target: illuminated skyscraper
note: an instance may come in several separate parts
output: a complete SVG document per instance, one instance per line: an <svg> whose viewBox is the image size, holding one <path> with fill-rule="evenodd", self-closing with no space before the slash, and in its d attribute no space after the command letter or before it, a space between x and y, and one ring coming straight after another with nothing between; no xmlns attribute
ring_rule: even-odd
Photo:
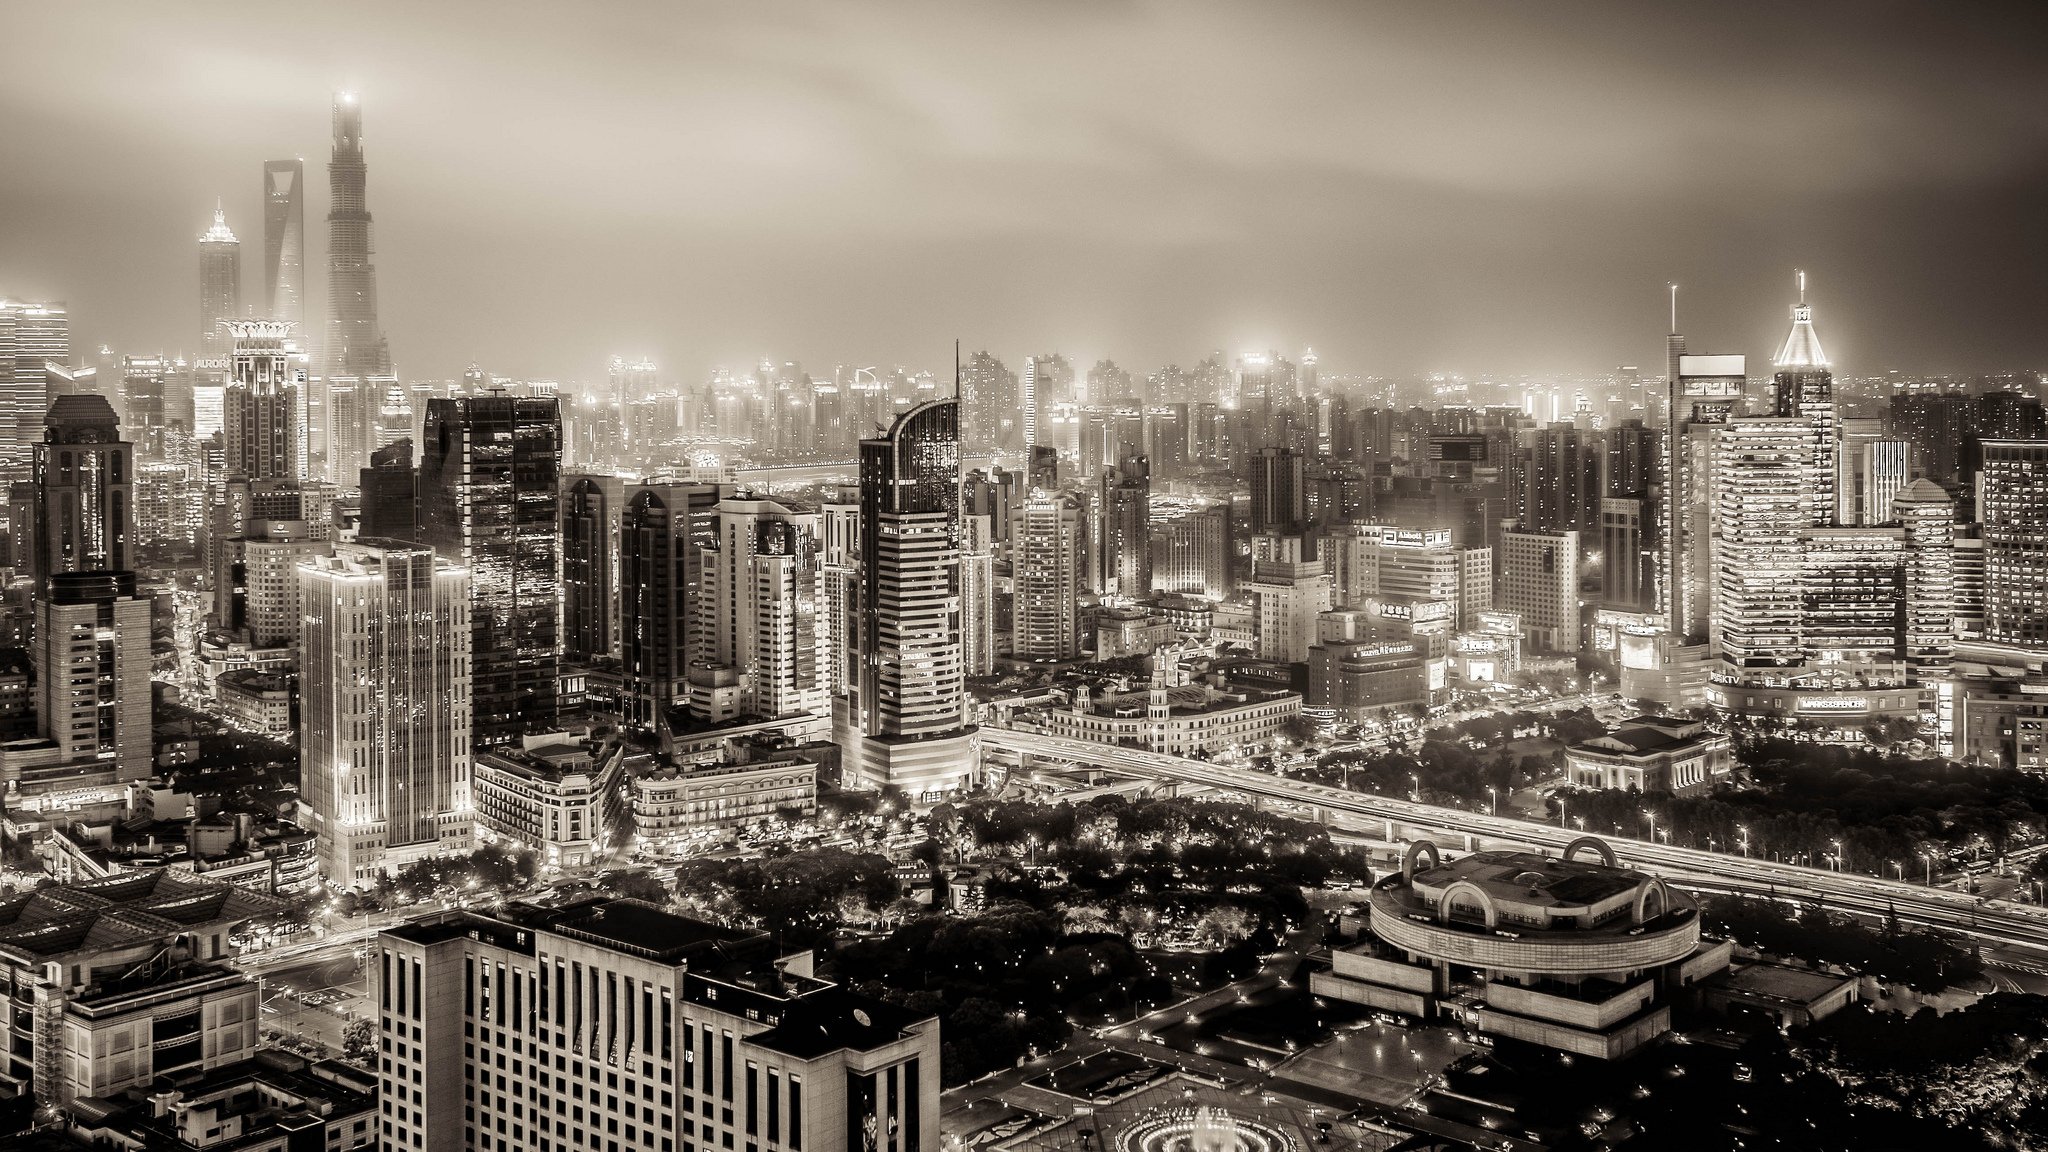
<svg viewBox="0 0 2048 1152"><path fill-rule="evenodd" d="M378 322L375 271L372 263L371 218L366 199L366 162L363 148L361 110L354 93L340 93L335 100L332 119L333 135L330 165L329 260L329 323L326 371L329 376L366 377L389 375L391 368L388 347ZM361 466L361 456L346 461L336 478L343 482Z"/></svg>
<svg viewBox="0 0 2048 1152"><path fill-rule="evenodd" d="M1085 509L1073 496L1037 490L1013 509L1010 533L1015 591L1012 613L1011 652L1016 659L1054 662L1078 659L1081 645L1080 596L1084 589L1086 530Z"/></svg>
<svg viewBox="0 0 2048 1152"><path fill-rule="evenodd" d="M1707 636L1715 589L1712 567L1713 432L1742 410L1747 361L1740 355L1685 355L1684 338L1674 332L1669 338L1669 422L1665 430L1666 453L1662 515L1663 579L1659 592L1671 637L1678 641L1701 640Z"/></svg>
<svg viewBox="0 0 2048 1152"><path fill-rule="evenodd" d="M1778 417L1803 419L1809 427L1807 481L1811 497L1809 513L1814 526L1825 526L1835 521L1837 416L1828 361L1813 329L1811 307L1805 302L1805 273L1798 273L1800 300L1792 308L1793 326L1775 361L1775 413Z"/></svg>
<svg viewBox="0 0 2048 1152"><path fill-rule="evenodd" d="M43 441L44 421L50 399L47 365L70 362L68 315L64 302L29 302L0 299L0 465L26 469L37 443Z"/></svg>
<svg viewBox="0 0 2048 1152"><path fill-rule="evenodd" d="M1103 471L1101 496L1100 567L1105 589L1130 598L1148 595L1152 590L1153 578L1150 539L1150 471L1147 457L1127 450L1114 469Z"/></svg>
<svg viewBox="0 0 2048 1152"><path fill-rule="evenodd" d="M1950 667L1957 633L1954 577L1956 532L1954 499L1935 482L1922 478L1905 485L1892 500L1890 518L1901 526L1904 536L1904 659L1909 673L1915 682L1925 687L1945 677Z"/></svg>
<svg viewBox="0 0 2048 1152"><path fill-rule="evenodd" d="M853 777L868 785L897 787L920 799L964 790L979 776L976 731L965 724L958 557L960 542L959 402L947 399L922 403L897 419L886 437L862 441L860 458L861 522L859 537L861 579L852 690L835 718L835 731Z"/></svg>
<svg viewBox="0 0 2048 1152"><path fill-rule="evenodd" d="M138 593L134 572L98 570L53 573L37 602L34 662L41 745L8 746L0 755L0 774L7 789L34 792L50 788L146 780L152 773L151 704L151 599Z"/></svg>
<svg viewBox="0 0 2048 1152"><path fill-rule="evenodd" d="M688 694L688 674L693 663L708 659L702 566L705 550L714 544L718 527L715 510L721 498L732 494L731 485L653 482L625 487L620 523L619 600L623 688L630 722L653 731L663 711L684 701Z"/></svg>
<svg viewBox="0 0 2048 1152"><path fill-rule="evenodd" d="M443 852L468 850L473 844L469 573L426 547L385 539L338 545L334 556L313 558L299 568L303 609L300 742L302 806L318 839L322 875L338 887L367 883L383 872Z"/></svg>
<svg viewBox="0 0 2048 1152"><path fill-rule="evenodd" d="M303 381L297 377L296 364L286 341L290 325L276 320L235 320L224 325L231 338L230 378L221 400L227 475L254 481L276 479L295 480L303 478L299 453L302 442L297 425Z"/></svg>
<svg viewBox="0 0 2048 1152"><path fill-rule="evenodd" d="M241 316L240 287L240 243L226 222L223 208L218 202L211 227L200 238L200 346L202 355L209 357L226 357L232 345L232 337L225 325Z"/></svg>
<svg viewBox="0 0 2048 1152"><path fill-rule="evenodd" d="M16 532L27 554L15 561L31 575L39 592L51 576L60 573L100 570L128 570L133 566L131 539L135 457L132 445L123 440L112 408L101 395L59 397L47 413L44 441L35 447L33 471L34 503L32 532Z"/></svg>
<svg viewBox="0 0 2048 1152"><path fill-rule="evenodd" d="M475 739L480 749L515 743L522 734L552 731L558 714L558 558L557 512L561 425L557 399L491 394L430 401L419 475L420 540L444 558L468 569Z"/></svg>
<svg viewBox="0 0 2048 1152"><path fill-rule="evenodd" d="M1983 443L1980 516L1985 554L1985 639L1992 643L2048 653L2048 534L2043 527L2048 521L2048 441L1991 440Z"/></svg>
<svg viewBox="0 0 2048 1152"><path fill-rule="evenodd" d="M1714 436L1712 465L1715 556L1717 647L1723 660L1738 675L1797 666L1803 658L1801 623L1802 531L1812 525L1810 422L1800 417L1745 417L1721 425Z"/></svg>
<svg viewBox="0 0 2048 1152"><path fill-rule="evenodd" d="M563 641L565 658L575 663L618 655L620 613L619 562L624 486L620 478L600 475L566 476L560 508L563 580Z"/></svg>
<svg viewBox="0 0 2048 1152"><path fill-rule="evenodd" d="M305 278L304 163L296 159L267 161L264 166L264 262L266 301L265 318L290 323L303 340L310 336L305 323Z"/></svg>
<svg viewBox="0 0 2048 1152"><path fill-rule="evenodd" d="M817 517L771 500L727 498L715 504L715 537L699 558L709 611L703 614L709 641L704 659L740 672L746 711L760 717L787 716L825 703L815 692L816 666L812 588Z"/></svg>

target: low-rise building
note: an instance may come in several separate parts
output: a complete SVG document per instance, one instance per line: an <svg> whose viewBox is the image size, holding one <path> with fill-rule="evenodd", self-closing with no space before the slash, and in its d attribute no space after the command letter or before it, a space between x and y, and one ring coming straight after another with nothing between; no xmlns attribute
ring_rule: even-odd
<svg viewBox="0 0 2048 1152"><path fill-rule="evenodd" d="M181 877L161 868L53 887L0 900L0 989L4 989L7 1055L0 1059L0 1093L33 1095L40 1104L61 1104L80 1097L105 1097L177 1072L209 1070L247 1059L257 1052L259 995L256 982L232 968L230 936L244 921L281 912L283 901L237 887Z"/></svg>
<svg viewBox="0 0 2048 1152"><path fill-rule="evenodd" d="M161 868L266 893L297 892L317 882L318 856L314 834L292 823L241 812L153 819L146 815L127 819L88 812L67 813L52 821L47 835L38 840L37 850L46 872L61 882L91 880L127 872Z"/></svg>
<svg viewBox="0 0 2048 1152"><path fill-rule="evenodd" d="M1419 639L1322 642L1310 648L1308 704L1315 707L1333 709L1339 717L1352 722L1375 718L1395 710L1435 704L1445 688L1445 661L1432 657L1425 642Z"/></svg>
<svg viewBox="0 0 2048 1152"><path fill-rule="evenodd" d="M628 761L636 851L647 855L675 852L693 840L774 819L799 820L815 816L820 761L830 745L822 748L785 741L761 740L735 743L727 763L679 764L654 757L635 757Z"/></svg>
<svg viewBox="0 0 2048 1152"><path fill-rule="evenodd" d="M1100 608L1093 616L1095 658L1105 660L1113 658L1148 655L1157 647L1175 642L1178 634L1174 620L1167 614L1134 607Z"/></svg>
<svg viewBox="0 0 2048 1152"><path fill-rule="evenodd" d="M296 733L295 714L295 686L292 676L285 672L263 670L255 667L245 667L221 674L215 681L215 699L224 718L241 730L272 736L289 737Z"/></svg>
<svg viewBox="0 0 2048 1152"><path fill-rule="evenodd" d="M1653 716L1638 716L1624 722L1613 731L1573 745L1565 751L1568 781L1580 787L1685 795L1708 791L1729 777L1735 765L1730 738L1708 728L1704 722Z"/></svg>
<svg viewBox="0 0 2048 1152"><path fill-rule="evenodd" d="M602 740L571 733L548 733L523 737L521 745L480 753L475 758L474 779L478 823L487 830L535 849L546 866L573 870L594 866L617 846L626 824L626 745L618 739Z"/></svg>
<svg viewBox="0 0 2048 1152"><path fill-rule="evenodd" d="M1585 836L1567 846L1561 858L1520 851L1483 851L1445 862L1429 840L1411 843L1400 871L1378 882L1369 893L1368 941L1332 955L1332 970L1310 975L1314 994L1425 1018L1446 1017L1476 1031L1599 1059L1623 1058L1670 1030L1670 996L1728 968L1732 945L1702 938L1700 914L1692 899L1653 876L1623 866L1603 840ZM1453 973L1477 973L1481 989L1475 996L1454 992ZM1577 860L1582 849L1598 854L1598 863Z"/></svg>
<svg viewBox="0 0 2048 1152"><path fill-rule="evenodd" d="M250 1059L194 1075L164 1077L147 1089L138 1086L110 1099L84 1097L73 1100L64 1110L71 1137L94 1148L123 1152L194 1152L226 1148L238 1152L345 1152L374 1147L378 1141L376 1077L334 1060L313 1061L279 1050L263 1050Z"/></svg>
<svg viewBox="0 0 2048 1152"><path fill-rule="evenodd" d="M1151 684L1144 689L1096 693L1084 684L1074 689L1071 705L1019 710L1011 721L1018 729L1184 756L1206 756L1268 744L1278 737L1300 716L1303 702L1299 692L1234 684L1228 688L1206 683L1190 683L1177 644L1158 648L1150 657Z"/></svg>

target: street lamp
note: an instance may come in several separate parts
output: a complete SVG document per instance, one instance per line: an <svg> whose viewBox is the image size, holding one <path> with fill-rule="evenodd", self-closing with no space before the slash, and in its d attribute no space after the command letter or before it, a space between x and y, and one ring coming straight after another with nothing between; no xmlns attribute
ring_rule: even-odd
<svg viewBox="0 0 2048 1152"><path fill-rule="evenodd" d="M1739 845L1744 857L1747 858L1749 854L1749 847L1748 830L1745 825L1737 825L1738 830L1740 837Z"/></svg>
<svg viewBox="0 0 2048 1152"><path fill-rule="evenodd" d="M1498 816L1498 788L1495 786L1487 786L1487 790L1491 797L1491 811L1493 815Z"/></svg>
<svg viewBox="0 0 2048 1152"><path fill-rule="evenodd" d="M1923 852L1918 855L1925 866L1925 882L1927 886L1932 887L1932 857L1931 853Z"/></svg>
<svg viewBox="0 0 2048 1152"><path fill-rule="evenodd" d="M1650 841L1654 844L1657 840L1657 831L1654 814L1651 810L1644 808L1642 813L1648 822L1650 833Z"/></svg>
<svg viewBox="0 0 2048 1152"><path fill-rule="evenodd" d="M1420 783L1419 774L1411 773L1410 776L1414 786L1413 800L1419 804L1420 798Z"/></svg>
<svg viewBox="0 0 2048 1152"><path fill-rule="evenodd" d="M1843 858L1842 846L1841 842L1838 839L1829 841L1834 850L1834 854L1835 870L1839 872L1842 870Z"/></svg>
<svg viewBox="0 0 2048 1152"><path fill-rule="evenodd" d="M1573 822L1579 830L1583 832L1585 828L1585 822L1583 817L1573 817Z"/></svg>

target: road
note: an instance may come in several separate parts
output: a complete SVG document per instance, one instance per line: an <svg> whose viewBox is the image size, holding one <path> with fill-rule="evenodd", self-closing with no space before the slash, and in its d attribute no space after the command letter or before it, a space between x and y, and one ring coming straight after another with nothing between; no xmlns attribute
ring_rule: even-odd
<svg viewBox="0 0 2048 1152"><path fill-rule="evenodd" d="M1812 897L1833 908L1869 915L1895 914L1900 921L1948 929L2048 958L2048 910L1980 899L1947 889L1852 873L1842 873L1628 839L1604 838L1630 865L1681 883L1749 894ZM1549 825L1351 792L1319 784L1153 752L1043 734L985 727L981 731L983 747L1097 766L1134 775L1192 783L1314 809L1322 817L1340 816L1380 824L1386 840L1448 834L1459 839L1447 847L1531 846L1559 851L1583 834Z"/></svg>

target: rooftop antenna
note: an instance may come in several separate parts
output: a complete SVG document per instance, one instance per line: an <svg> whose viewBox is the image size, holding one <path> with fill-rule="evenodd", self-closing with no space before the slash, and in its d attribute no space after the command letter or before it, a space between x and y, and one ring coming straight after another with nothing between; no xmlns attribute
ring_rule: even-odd
<svg viewBox="0 0 2048 1152"><path fill-rule="evenodd" d="M962 365L961 358L961 341L956 337L955 346L955 398L957 402L961 396Z"/></svg>
<svg viewBox="0 0 2048 1152"><path fill-rule="evenodd" d="M1676 301L1678 289L1678 285L1674 282L1668 284L1670 299L1670 333L1675 335L1677 331L1676 316Z"/></svg>
<svg viewBox="0 0 2048 1152"><path fill-rule="evenodd" d="M1803 306L1806 302L1806 275L1802 268L1796 271L1799 296L1799 303Z"/></svg>

